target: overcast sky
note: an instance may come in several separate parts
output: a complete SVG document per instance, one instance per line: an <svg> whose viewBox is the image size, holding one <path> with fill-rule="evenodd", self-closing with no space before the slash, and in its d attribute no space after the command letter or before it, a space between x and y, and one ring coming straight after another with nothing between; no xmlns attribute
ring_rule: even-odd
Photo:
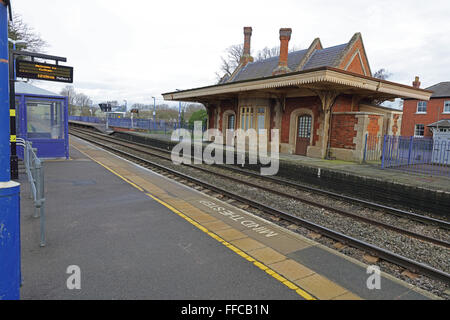
<svg viewBox="0 0 450 320"><path fill-rule="evenodd" d="M13 11L22 15L23 20L37 31L50 46L46 50L48 54L64 56L68 59L66 64L74 67L74 86L77 92L82 92L90 96L95 103L107 100L128 100L129 105L135 102L150 103L152 95L162 99L161 93L213 84L221 62L220 58L228 46L243 43L243 26L253 26L251 47L254 54L260 49L279 45L279 27L292 27L291 45L301 48L307 48L315 37L320 37L324 48L348 42L355 32L361 32L372 71L384 68L393 74L389 80L410 85L416 75L420 76L423 88L442 81L450 81L450 0L422 0L368 1L364 0L264 1L212 1L76 0L12 0ZM34 85L57 92L65 85L35 80Z"/></svg>

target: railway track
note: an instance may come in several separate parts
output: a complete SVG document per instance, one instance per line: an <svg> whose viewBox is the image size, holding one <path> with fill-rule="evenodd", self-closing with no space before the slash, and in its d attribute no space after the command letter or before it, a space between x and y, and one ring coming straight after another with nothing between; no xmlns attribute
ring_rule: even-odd
<svg viewBox="0 0 450 320"><path fill-rule="evenodd" d="M168 151L143 145L137 145L124 140L118 140L109 136L71 128L71 134L88 141L149 168L178 178L198 185L205 189L210 190L269 214L274 215L284 220L307 228L334 240L341 242L370 253L380 258L405 268L445 282L450 284L450 274L425 264L400 255L362 240L344 234L276 208L261 203L196 178L140 156L117 148L117 146L138 152L167 161L172 161L165 155ZM381 227L448 248L450 244L442 240L433 238L360 216L355 214L317 203L289 194L249 182L193 165L187 165L194 169L211 174L243 184L297 200L312 206L320 207L367 223ZM448 222L422 216L418 218L414 215L414 220L433 224L448 229ZM148 151L150 148L163 154L158 154ZM391 213L398 215L398 209L392 208L397 213ZM385 210L390 207L380 206ZM378 204L371 204L372 207Z"/></svg>
<svg viewBox="0 0 450 320"><path fill-rule="evenodd" d="M311 192L334 198L338 200L350 202L364 207L368 207L373 209L382 211L388 214L439 227L443 229L450 230L450 222L419 214L384 205L377 203L355 198L309 186L271 176L263 176L249 170L241 169L235 166L215 164L214 166L236 173L248 176L253 178L302 190L307 192ZM163 149L151 146L133 142L118 138L113 138L108 135L75 129L78 133L86 134L107 141L113 142L117 144L122 143L123 146L139 152L144 152L156 157L162 158L166 160L170 158L170 151ZM184 164L187 166L206 172L212 173L229 179L233 179L238 182L242 182L242 180L228 176L197 166ZM313 202L303 198L296 197L298 201L306 202L310 205L319 205ZM168 156L149 152L150 149ZM283 193L279 192L280 195L290 196ZM356 219L360 219L351 214L348 216L352 216ZM263 188L259 184L254 187ZM274 193L277 191L270 189ZM348 213L341 212L343 215ZM333 207L329 210L335 210ZM440 244L447 246L445 243ZM323 204L319 204L320 208Z"/></svg>

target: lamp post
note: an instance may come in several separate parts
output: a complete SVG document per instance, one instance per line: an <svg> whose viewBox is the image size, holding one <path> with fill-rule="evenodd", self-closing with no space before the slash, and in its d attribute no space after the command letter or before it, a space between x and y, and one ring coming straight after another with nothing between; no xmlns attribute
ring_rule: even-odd
<svg viewBox="0 0 450 320"><path fill-rule="evenodd" d="M153 126L155 129L156 119L156 99L153 95L152 97L154 102L153 118Z"/></svg>
<svg viewBox="0 0 450 320"><path fill-rule="evenodd" d="M10 52L9 57L9 79L10 93L9 91L10 99L10 129L11 139L10 148L11 152L10 156L11 160L11 179L18 179L18 160L16 146L16 138L15 140L17 129L16 115L15 94L16 70L16 56ZM13 44L13 51L17 50L16 49L16 44L24 44L27 42L23 40L15 40L8 38L8 41Z"/></svg>
<svg viewBox="0 0 450 320"><path fill-rule="evenodd" d="M179 105L178 120L178 126L180 129L181 123L181 101L179 101ZM180 89L176 89L176 91L181 91Z"/></svg>
<svg viewBox="0 0 450 320"><path fill-rule="evenodd" d="M10 165L10 157L11 153L10 140L10 113L8 85L9 78L8 51L8 7L9 1L0 1L0 89L0 128L0 237L0 299L13 300L18 300L20 297L20 288L21 278L20 272L21 266L20 255L20 184L11 180Z"/></svg>

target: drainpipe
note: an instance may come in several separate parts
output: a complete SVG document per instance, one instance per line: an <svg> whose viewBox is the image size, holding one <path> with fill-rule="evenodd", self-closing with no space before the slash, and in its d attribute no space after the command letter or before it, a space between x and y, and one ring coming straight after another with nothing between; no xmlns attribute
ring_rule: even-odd
<svg viewBox="0 0 450 320"><path fill-rule="evenodd" d="M336 103L338 96L336 96L333 103L330 107L330 117L329 122L330 120L327 136L328 134L328 139L326 154L326 159L327 159L331 158L329 157L331 146L331 141L332 123L332 119L333 115L332 110L334 106Z"/></svg>
<svg viewBox="0 0 450 320"><path fill-rule="evenodd" d="M8 41L8 7L9 1L4 1L0 0L0 300L16 300L20 299L20 285L21 281L20 258L20 184L14 181L10 180L10 127L9 84Z"/></svg>

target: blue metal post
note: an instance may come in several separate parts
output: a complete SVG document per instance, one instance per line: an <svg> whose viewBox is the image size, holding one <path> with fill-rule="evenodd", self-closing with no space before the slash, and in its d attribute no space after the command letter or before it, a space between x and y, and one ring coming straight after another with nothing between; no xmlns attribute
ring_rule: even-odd
<svg viewBox="0 0 450 320"><path fill-rule="evenodd" d="M414 139L413 141L414 137L412 136L411 135L410 139L408 155L408 161L407 165L409 166L411 163L411 156L413 143Z"/></svg>
<svg viewBox="0 0 450 320"><path fill-rule="evenodd" d="M386 145L387 135L384 135L383 148L382 155L382 159L381 168L385 169L384 168L385 164L385 159Z"/></svg>
<svg viewBox="0 0 450 320"><path fill-rule="evenodd" d="M365 145L363 158L363 162L366 162L367 144L368 142L368 133L366 133L365 138Z"/></svg>
<svg viewBox="0 0 450 320"><path fill-rule="evenodd" d="M10 131L9 98L9 77L8 54L8 17L7 8L3 1L0 4L0 300L16 300L20 298L20 284L21 280L20 269L20 184L10 180Z"/></svg>

